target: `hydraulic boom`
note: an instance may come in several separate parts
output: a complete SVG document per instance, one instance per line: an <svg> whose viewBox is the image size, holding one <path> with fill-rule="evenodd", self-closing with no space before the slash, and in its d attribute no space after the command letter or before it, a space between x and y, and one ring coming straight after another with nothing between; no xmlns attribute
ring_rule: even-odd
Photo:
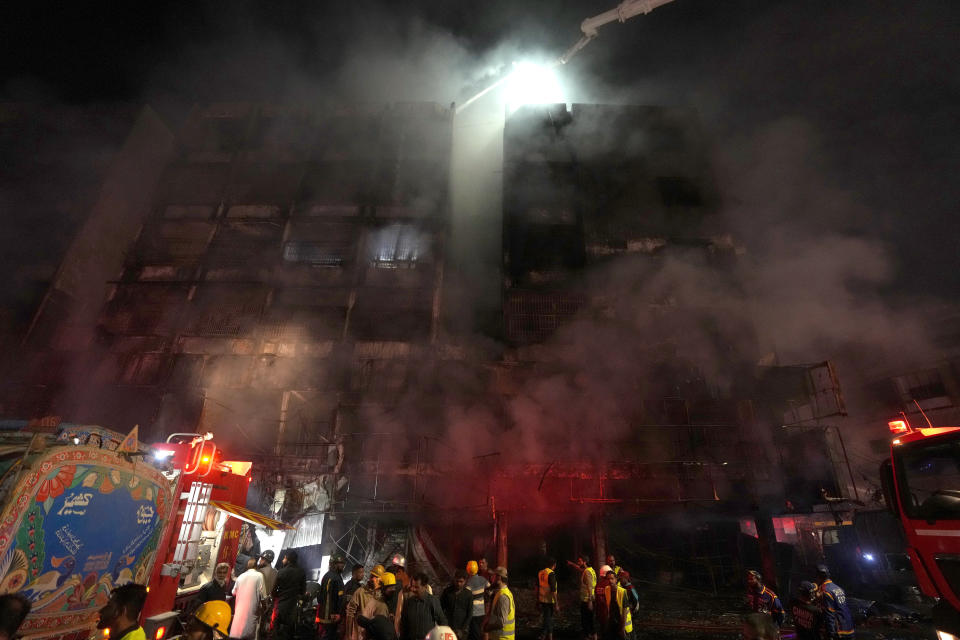
<svg viewBox="0 0 960 640"><path fill-rule="evenodd" d="M580 26L584 36L559 58L560 63L565 64L579 51L598 35L598 28L614 21L624 22L628 19L641 14L646 14L659 7L674 0L625 0L616 7L596 16L585 19Z"/></svg>

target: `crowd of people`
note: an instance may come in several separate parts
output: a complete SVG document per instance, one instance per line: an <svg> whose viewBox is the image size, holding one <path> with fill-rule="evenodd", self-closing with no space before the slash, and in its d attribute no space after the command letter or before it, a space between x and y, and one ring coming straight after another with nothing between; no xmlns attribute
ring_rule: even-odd
<svg viewBox="0 0 960 640"><path fill-rule="evenodd" d="M485 559L471 560L436 597L426 572L408 574L401 556L388 569L376 564L368 573L361 564L352 565L350 579L344 583L345 558L335 555L316 592L316 638L320 640L516 640L517 605L505 566L490 569ZM273 567L274 553L268 550L256 558L248 557L239 575L223 562L215 567L212 579L197 591L196 607L188 617L183 636L184 640L218 640L222 638L292 640L303 637L302 613L307 582L295 549L284 552L279 571ZM575 562L567 562L579 575L578 601L583 640L634 640L634 618L640 611L640 598L628 572L611 556L595 571L588 555L580 555ZM814 582L802 581L789 607L797 640L843 640L855 637L854 623L844 590L832 581L828 567L819 564ZM746 640L778 640L788 612L757 570L746 573L746 610L742 632ZM142 585L128 584L114 589L107 604L100 610L98 629L110 628L114 640L146 640L139 621L148 590ZM539 640L554 640L554 618L561 611L555 559L545 558L533 584L541 627ZM30 609L30 601L18 594L0 595L0 640L12 639Z"/></svg>

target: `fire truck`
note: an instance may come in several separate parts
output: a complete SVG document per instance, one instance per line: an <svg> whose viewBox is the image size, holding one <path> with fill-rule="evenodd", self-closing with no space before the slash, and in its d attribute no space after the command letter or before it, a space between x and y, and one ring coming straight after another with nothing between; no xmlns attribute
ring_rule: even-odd
<svg viewBox="0 0 960 640"><path fill-rule="evenodd" d="M905 418L888 422L893 438L890 457L882 463L880 471L887 503L899 519L907 539L908 553L922 593L939 599L932 612L939 640L960 640L960 427L935 427L913 428Z"/></svg>
<svg viewBox="0 0 960 640"><path fill-rule="evenodd" d="M285 530L286 525L245 509L252 463L227 460L209 434L173 434L165 442L143 447L137 440L136 429L126 436L100 427L41 420L37 421L0 421L0 594L20 592L32 601L32 610L20 631L26 640L79 640L91 637L101 609L115 586L130 582L147 585L149 591L142 618L144 629L152 640L162 640L171 629L178 612L211 576L218 562L235 563L243 525Z"/></svg>

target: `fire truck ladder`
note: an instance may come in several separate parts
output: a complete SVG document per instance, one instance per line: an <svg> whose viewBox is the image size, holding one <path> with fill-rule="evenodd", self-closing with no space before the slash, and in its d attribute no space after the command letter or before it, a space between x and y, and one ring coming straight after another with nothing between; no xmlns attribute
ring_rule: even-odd
<svg viewBox="0 0 960 640"><path fill-rule="evenodd" d="M213 485L209 483L193 482L190 491L180 498L187 497L187 502L174 554L174 563L183 566L193 562L199 554L199 548L204 521L209 504Z"/></svg>

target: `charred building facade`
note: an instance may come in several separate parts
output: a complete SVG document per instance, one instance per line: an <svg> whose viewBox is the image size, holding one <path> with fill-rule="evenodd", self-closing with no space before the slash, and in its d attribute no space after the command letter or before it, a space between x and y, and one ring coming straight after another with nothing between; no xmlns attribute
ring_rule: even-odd
<svg viewBox="0 0 960 640"><path fill-rule="evenodd" d="M700 587L737 577L740 516L766 518L784 499L774 432L788 407L804 422L843 413L834 374L828 364L781 371L756 366L761 358L736 272L741 251L719 225L706 141L694 115L678 109L590 105L525 107L507 118L503 149L502 333L498 336L449 335L444 321L453 110L428 103L342 108L288 108L230 104L196 108L175 136L140 122L114 182L72 244L46 299L72 301L38 313L36 337L8 377L3 412L11 417L59 415L124 431L139 424L142 439L159 440L174 432L213 432L222 449L255 461L250 506L302 524L293 545L334 547L367 564L399 552L447 574L458 557L483 553L503 564L549 551L566 554L613 545L620 552L662 542L669 518L639 527L635 518L696 507L725 533L698 524L687 548L662 549L670 557L714 557L682 567ZM652 575L670 568L643 565Z"/></svg>

